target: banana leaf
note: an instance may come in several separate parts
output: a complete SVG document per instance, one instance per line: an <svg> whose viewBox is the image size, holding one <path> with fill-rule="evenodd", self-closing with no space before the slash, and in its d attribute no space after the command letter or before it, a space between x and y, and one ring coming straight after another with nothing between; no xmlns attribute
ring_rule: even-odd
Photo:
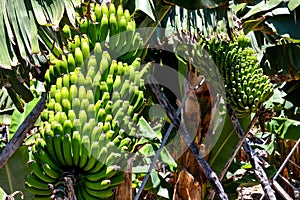
<svg viewBox="0 0 300 200"><path fill-rule="evenodd" d="M265 128L272 133L277 134L280 138L285 139L294 140L298 140L300 137L300 121L289 119L290 118L273 117L270 122L265 123Z"/></svg>
<svg viewBox="0 0 300 200"><path fill-rule="evenodd" d="M29 0L19 1L3 0L0 4L0 44L1 48L0 57L0 72L5 76L1 76L0 81L2 82L10 77L9 72L15 73L19 70L23 78L19 78L18 81L13 83L9 81L10 84L16 87L20 87L24 84L24 80L29 82L29 71L32 70L40 71L39 67L42 65L41 58L46 50L53 52L56 56L59 52L59 49L53 37L55 36L55 31L59 30L59 24L62 19L66 17L69 24L75 27L75 10L72 0L48 0L44 1L40 0ZM26 92L28 93L28 89L23 91L11 91L9 94L19 111L22 111L22 106L23 104L21 100ZM42 26L46 26L49 28L47 33L44 29L40 30ZM1 84L0 87L8 85Z"/></svg>
<svg viewBox="0 0 300 200"><path fill-rule="evenodd" d="M15 108L12 101L7 92L5 88L4 88L0 90L0 124L10 125L11 116Z"/></svg>
<svg viewBox="0 0 300 200"><path fill-rule="evenodd" d="M300 42L300 30L296 28L297 24L297 19L299 19L299 1L295 1L291 0L287 1L279 0L266 1L262 0L258 3L253 5L253 3L232 5L232 6L237 14L243 22L243 28L245 35L252 31L258 31L264 33L269 42L273 41L266 35L278 36L294 42Z"/></svg>
<svg viewBox="0 0 300 200"><path fill-rule="evenodd" d="M29 171L26 165L27 159L28 161L27 154L27 147L23 146L24 147L19 148L16 152L10 159L3 169L0 172L0 183L1 187L7 195L13 194L15 192L19 191L23 193L24 197L24 199L33 199L33 195L26 190L25 185L25 178L24 178L29 172ZM21 195L20 194L16 194L13 199L17 200L21 199ZM0 197L1 195L1 190L0 192Z"/></svg>
<svg viewBox="0 0 300 200"><path fill-rule="evenodd" d="M182 7L189 10L194 10L206 8L215 8L221 6L227 5L229 2L229 0L193 0L165 0L166 2L174 4L180 7Z"/></svg>
<svg viewBox="0 0 300 200"><path fill-rule="evenodd" d="M71 0L49 0L45 1L37 0L13 1L7 0L3 0L0 4L0 43L1 47L0 62L0 68L12 69L12 66L17 66L22 61L32 63L34 55L40 53L40 49L38 35L38 26L50 26L56 31L63 16L66 10L71 25L75 26L75 11Z"/></svg>
<svg viewBox="0 0 300 200"><path fill-rule="evenodd" d="M262 66L265 73L273 80L277 82L296 80L300 79L300 60L299 56L300 52L300 45L298 44L283 44L285 45L280 45L268 47L266 48L265 52L261 61L261 66Z"/></svg>
<svg viewBox="0 0 300 200"><path fill-rule="evenodd" d="M39 101L40 97L36 98L34 98L34 100L28 103L24 106L24 112L22 113L17 110L16 109L12 115L10 127L10 132L9 139L11 139L19 127L23 122L28 115L30 113L37 103ZM39 119L34 123L37 125L39 124Z"/></svg>
<svg viewBox="0 0 300 200"><path fill-rule="evenodd" d="M173 6L162 22L162 27L164 27L168 30L179 32L183 32L197 38L199 34L206 36L209 36L214 33L223 33L221 34L227 33L227 24L232 28L234 27L234 23L232 18L231 13L227 7L217 7L212 9L208 9L188 10L184 8L177 6ZM171 32L166 34L169 35L174 34Z"/></svg>
<svg viewBox="0 0 300 200"><path fill-rule="evenodd" d="M210 153L209 162L210 165L214 171L218 174L220 174L224 168L225 165L230 157L232 152L237 144L239 140L239 139L235 131L231 122L230 117L228 113L226 113L224 127L217 142ZM249 116L241 119L239 119L241 126L244 130L247 128L250 123L251 119L251 118L250 114Z"/></svg>

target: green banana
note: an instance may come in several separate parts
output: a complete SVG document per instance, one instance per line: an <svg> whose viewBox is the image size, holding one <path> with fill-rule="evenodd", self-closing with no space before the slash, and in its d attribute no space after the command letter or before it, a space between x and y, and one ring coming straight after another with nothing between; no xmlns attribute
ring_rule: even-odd
<svg viewBox="0 0 300 200"><path fill-rule="evenodd" d="M97 23L98 22L100 22L102 17L101 5L100 4L96 4L95 7L94 11L95 13Z"/></svg>
<svg viewBox="0 0 300 200"><path fill-rule="evenodd" d="M91 119L96 117L96 112L95 107L93 103L92 103L88 105L87 112L87 116L90 120Z"/></svg>
<svg viewBox="0 0 300 200"><path fill-rule="evenodd" d="M100 24L100 30L101 36L100 34L99 41L101 42L105 41L108 35L108 27L109 23L108 16L107 14L103 14L102 17Z"/></svg>
<svg viewBox="0 0 300 200"><path fill-rule="evenodd" d="M70 134L65 132L66 133L63 138L63 153L64 159L65 161L68 166L72 166L73 165L72 154L72 145L71 136Z"/></svg>
<svg viewBox="0 0 300 200"><path fill-rule="evenodd" d="M73 164L76 166L80 165L79 164L80 157L82 149L81 142L81 137L79 132L78 131L74 131L72 135L72 141L71 139L72 145L72 151L73 157L72 155L73 160Z"/></svg>
<svg viewBox="0 0 300 200"><path fill-rule="evenodd" d="M105 199L110 197L114 194L113 189L114 188L108 188L105 190L92 190L86 187L85 190L86 188L87 193L97 198L97 199L102 198L100 199Z"/></svg>
<svg viewBox="0 0 300 200"><path fill-rule="evenodd" d="M116 174L118 173L119 167L115 165L109 166L105 165L105 167L101 169L101 170L96 173L90 173L86 175L85 176L84 178L88 181L93 181L91 182L96 181L94 182L101 180L105 178L110 178ZM106 176L109 175L109 177Z"/></svg>
<svg viewBox="0 0 300 200"><path fill-rule="evenodd" d="M63 87L66 87L68 90L70 87L70 79L68 78L70 78L69 74L64 74L62 79L63 81Z"/></svg>
<svg viewBox="0 0 300 200"><path fill-rule="evenodd" d="M99 148L99 142L97 141L93 141L91 145L90 156L86 165L83 169L83 170L87 172L89 171L96 165L97 161L98 154Z"/></svg>
<svg viewBox="0 0 300 200"><path fill-rule="evenodd" d="M56 134L53 139L53 143L55 148L54 147L55 154L57 158L57 159L61 165L66 165L66 163L63 157L63 150L62 135L60 134Z"/></svg>
<svg viewBox="0 0 300 200"><path fill-rule="evenodd" d="M107 157L106 164L108 166L116 165L121 159L122 158L120 153L117 153L113 152Z"/></svg>
<svg viewBox="0 0 300 200"><path fill-rule="evenodd" d="M68 65L68 69L69 73L71 72L75 72L74 71L76 67L76 65L74 57L72 53L68 53L67 58Z"/></svg>
<svg viewBox="0 0 300 200"><path fill-rule="evenodd" d="M76 47L75 50L74 56L75 60L75 63L76 67L81 67L83 66L84 58L83 53L80 47Z"/></svg>
<svg viewBox="0 0 300 200"><path fill-rule="evenodd" d="M43 171L42 167L39 164L38 165L36 161L32 160L33 161L28 162L29 167L32 168L33 172L35 175L37 177L44 182L51 183L55 182L55 179L49 176Z"/></svg>
<svg viewBox="0 0 300 200"><path fill-rule="evenodd" d="M96 63L100 63L101 58L102 54L102 49L101 44L102 43L99 42L95 43L94 51L94 55L96 59ZM93 66L95 67L95 71L98 71L99 70L98 65Z"/></svg>
<svg viewBox="0 0 300 200"><path fill-rule="evenodd" d="M88 161L90 152L90 140L88 135L83 135L82 138L82 143L80 159L78 167L79 166L80 168L84 168L86 165Z"/></svg>
<svg viewBox="0 0 300 200"><path fill-rule="evenodd" d="M34 194L44 195L46 195L44 196L49 195L48 197L49 199L49 197L52 193L48 188L46 189L40 189L35 187L29 183L27 182L25 182L25 186L28 191Z"/></svg>
<svg viewBox="0 0 300 200"><path fill-rule="evenodd" d="M111 183L112 182L108 179L104 179L106 180L102 180L101 182L97 182L85 181L85 186L88 188L92 190L104 190L110 187Z"/></svg>
<svg viewBox="0 0 300 200"><path fill-rule="evenodd" d="M104 146L105 147L101 147L101 149L98 154L97 161L98 161L94 167L88 172L91 174L97 173L98 172L104 167L106 158L108 154L108 151L106 147Z"/></svg>
<svg viewBox="0 0 300 200"><path fill-rule="evenodd" d="M41 166L46 175L54 179L58 179L60 177L60 173L59 173L50 167L50 165L46 163L42 163L42 166Z"/></svg>
<svg viewBox="0 0 300 200"><path fill-rule="evenodd" d="M29 174L27 175L26 175L25 179L28 184L32 187L42 190L47 190L48 188L48 183L46 182L42 182L42 180L41 180L36 176L33 174Z"/></svg>

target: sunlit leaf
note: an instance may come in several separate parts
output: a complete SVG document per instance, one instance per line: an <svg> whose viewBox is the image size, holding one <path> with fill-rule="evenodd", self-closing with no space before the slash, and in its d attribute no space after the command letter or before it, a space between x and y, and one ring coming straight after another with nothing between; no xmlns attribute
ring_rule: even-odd
<svg viewBox="0 0 300 200"><path fill-rule="evenodd" d="M7 194L5 192L2 188L1 186L0 189L0 199L2 199L2 200L7 198Z"/></svg>
<svg viewBox="0 0 300 200"><path fill-rule="evenodd" d="M151 7L151 2L153 6L154 5L152 1L152 0L151 1L147 0L136 0L135 3L136 10L140 10L144 12L146 14L154 21L156 21L155 17L155 13L153 11Z"/></svg>
<svg viewBox="0 0 300 200"><path fill-rule="evenodd" d="M17 110L14 111L11 121L10 133L11 133L9 138L11 138L15 132L16 132L19 127L23 122L24 120L32 110L35 106L39 100L39 98L33 98L35 99L25 105L23 114L21 113ZM36 123L38 123L37 121Z"/></svg>
<svg viewBox="0 0 300 200"><path fill-rule="evenodd" d="M153 184L153 188L154 188L158 187L160 183L160 179L157 171L152 171L150 175L151 180Z"/></svg>
<svg viewBox="0 0 300 200"><path fill-rule="evenodd" d="M24 183L26 174L29 174L29 169L26 164L28 160L27 147L23 146L18 149L9 160L8 162L0 172L0 184L2 188L8 195L13 194L15 195L15 199L21 199L18 191L22 192L25 200L29 199L33 199L33 194L27 191Z"/></svg>
<svg viewBox="0 0 300 200"><path fill-rule="evenodd" d="M292 11L296 9L300 4L300 1L298 0L289 0L288 4L288 8Z"/></svg>
<svg viewBox="0 0 300 200"><path fill-rule="evenodd" d="M298 121L286 118L273 117L271 121L266 123L265 122L266 129L273 133L278 134L281 138L285 139L298 140L300 137L300 121Z"/></svg>
<svg viewBox="0 0 300 200"><path fill-rule="evenodd" d="M215 8L221 5L227 5L225 4L229 2L229 0L211 0L207 1L199 0L165 0L168 2L184 8L190 10L194 10L206 8Z"/></svg>
<svg viewBox="0 0 300 200"><path fill-rule="evenodd" d="M71 24L75 27L76 25L75 14L75 10L71 0L64 0L64 4L67 14L68 17Z"/></svg>
<svg viewBox="0 0 300 200"><path fill-rule="evenodd" d="M264 17L260 17L260 18L252 20L248 20L243 23L243 29L245 34L247 34L252 31L255 30L261 30L264 25L263 23L265 18Z"/></svg>
<svg viewBox="0 0 300 200"><path fill-rule="evenodd" d="M227 113L225 120L224 127L220 136L217 142L210 153L210 155L209 162L214 171L218 174L220 174L224 168L225 165L229 158L232 153L233 150L237 144L239 140L239 139L236 133L233 128L232 123L228 114ZM239 120L242 127L245 130L251 121L250 116Z"/></svg>
<svg viewBox="0 0 300 200"><path fill-rule="evenodd" d="M250 11L248 11L246 15L245 15L240 19L246 19L258 13L263 11L267 11L271 9L276 7L277 6L282 2L284 1L282 0L273 0L269 1L262 1L251 8Z"/></svg>
<svg viewBox="0 0 300 200"><path fill-rule="evenodd" d="M140 130L141 132L140 131L141 136L142 136L151 140L156 138L156 134L145 119L142 116L139 120L138 126L139 124L140 128Z"/></svg>

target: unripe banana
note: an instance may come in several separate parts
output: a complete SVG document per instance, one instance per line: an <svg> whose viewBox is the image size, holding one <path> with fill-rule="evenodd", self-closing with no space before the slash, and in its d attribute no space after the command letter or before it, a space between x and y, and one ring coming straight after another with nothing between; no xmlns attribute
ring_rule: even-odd
<svg viewBox="0 0 300 200"><path fill-rule="evenodd" d="M93 104L89 104L87 111L87 114L89 119L97 117L96 116L96 112L94 104L92 103Z"/></svg>
<svg viewBox="0 0 300 200"><path fill-rule="evenodd" d="M48 188L44 189L41 189L34 187L34 185L29 184L31 183L25 182L25 186L28 191L34 194L44 195L45 196L49 195L49 197L52 193Z"/></svg>
<svg viewBox="0 0 300 200"><path fill-rule="evenodd" d="M76 67L82 67L83 65L84 59L83 54L80 47L77 47L76 46L74 55L75 59L75 63Z"/></svg>
<svg viewBox="0 0 300 200"><path fill-rule="evenodd" d="M97 161L98 154L99 150L100 146L99 148L99 142L97 141L93 141L95 142L92 142L90 151L90 155L87 163L83 170L87 172L89 171L96 165Z"/></svg>
<svg viewBox="0 0 300 200"><path fill-rule="evenodd" d="M93 89L93 84L92 77L88 76L87 75L84 83L84 87L85 85L86 90L90 90Z"/></svg>
<svg viewBox="0 0 300 200"><path fill-rule="evenodd" d="M81 102L80 102L79 98L73 98L72 103L72 108L76 114L79 114Z"/></svg>
<svg viewBox="0 0 300 200"><path fill-rule="evenodd" d="M39 164L36 163L38 162L31 160L33 161L28 162L29 167L32 168L34 174L41 180L48 183L52 183L55 182L55 179L47 175Z"/></svg>
<svg viewBox="0 0 300 200"><path fill-rule="evenodd" d="M104 190L110 187L111 183L112 182L108 179L104 179L106 180L102 180L101 182L96 182L86 181L85 184L86 187L92 190Z"/></svg>
<svg viewBox="0 0 300 200"><path fill-rule="evenodd" d="M109 71L108 72L109 65L109 61L107 57L106 56L102 56L102 58L99 64L99 68L101 75L101 80L106 80L107 76Z"/></svg>
<svg viewBox="0 0 300 200"><path fill-rule="evenodd" d="M43 170L47 175L48 176L54 179L58 179L60 177L60 173L59 173L52 169L48 163L42 163L41 167L42 167Z"/></svg>
<svg viewBox="0 0 300 200"><path fill-rule="evenodd" d="M117 9L117 15L118 21L121 17L122 15L123 17L123 13L124 14L122 5L120 4Z"/></svg>
<svg viewBox="0 0 300 200"><path fill-rule="evenodd" d="M108 16L109 14L109 10L108 6L104 3L101 4L101 9L102 17L103 19L104 14Z"/></svg>
<svg viewBox="0 0 300 200"><path fill-rule="evenodd" d="M62 137L61 133L57 133L55 132L56 134L53 139L53 143L55 148L54 147L55 154L57 158L57 159L61 165L66 165L66 163L63 157L63 148Z"/></svg>
<svg viewBox="0 0 300 200"><path fill-rule="evenodd" d="M102 54L102 49L101 44L102 43L98 42L96 43L95 44L94 51L94 55L96 59L96 62L99 63L100 63L101 58ZM95 71L98 71L99 70L98 65L93 66L95 67Z"/></svg>
<svg viewBox="0 0 300 200"><path fill-rule="evenodd" d="M101 34L99 40L101 42L105 41L108 35L108 22L109 24L108 16L107 14L103 14L102 17L100 24L100 32Z"/></svg>
<svg viewBox="0 0 300 200"><path fill-rule="evenodd" d="M88 99L82 99L81 101L80 110L85 110L86 112L89 104L90 104Z"/></svg>
<svg viewBox="0 0 300 200"><path fill-rule="evenodd" d="M80 157L82 149L81 142L81 137L79 132L77 131L73 131L72 138L71 143L72 141L72 152L73 164L76 166L80 165L79 164Z"/></svg>
<svg viewBox="0 0 300 200"><path fill-rule="evenodd" d="M86 98L86 89L84 85L84 84L80 86L78 90L78 98L81 100Z"/></svg>
<svg viewBox="0 0 300 200"><path fill-rule="evenodd" d="M102 17L101 5L100 4L96 4L95 7L94 11L95 13L97 23L98 22L100 22Z"/></svg>
<svg viewBox="0 0 300 200"><path fill-rule="evenodd" d="M81 153L80 157L79 166L80 168L84 168L87 163L89 158L90 148L90 140L88 135L83 135L82 138L82 142Z"/></svg>

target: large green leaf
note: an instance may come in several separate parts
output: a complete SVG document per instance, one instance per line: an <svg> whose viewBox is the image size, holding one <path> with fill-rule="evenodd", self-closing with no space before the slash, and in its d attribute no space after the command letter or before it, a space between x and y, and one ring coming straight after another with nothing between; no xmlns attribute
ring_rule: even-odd
<svg viewBox="0 0 300 200"><path fill-rule="evenodd" d="M16 152L10 159L3 169L0 172L0 185L7 195L12 194L15 192L20 191L24 194L24 199L33 199L33 195L26 190L25 185L25 178L24 178L29 172L29 171L26 165L27 159L28 161L27 154L27 147L23 147L19 148ZM18 194L14 196L15 200L17 200L21 199L21 195L18 195Z"/></svg>
<svg viewBox="0 0 300 200"><path fill-rule="evenodd" d="M247 13L247 14L242 17L242 19L246 19L260 12L267 11L272 9L279 5L279 4L284 1L282 0L276 0L266 1L262 0L262 1L251 8Z"/></svg>
<svg viewBox="0 0 300 200"><path fill-rule="evenodd" d="M298 121L286 118L274 117L273 117L271 121L266 123L265 124L266 129L273 133L278 134L281 138L285 139L298 140L300 137L300 121Z"/></svg>
<svg viewBox="0 0 300 200"><path fill-rule="evenodd" d="M135 0L135 9L138 10L142 11L146 14L154 21L156 21L155 17L154 8L153 9L150 7L154 6L154 2L153 4L152 0L148 1L150 0Z"/></svg>
<svg viewBox="0 0 300 200"><path fill-rule="evenodd" d="M12 1L8 0L3 0L0 4L0 43L1 47L0 62L0 68L11 69L11 66L15 66L23 62L29 65L37 65L33 62L34 58L34 54L40 53L40 48L38 44L38 26L51 26L56 31L65 12L68 14L66 15L73 26L75 25L75 12L72 0L49 0L45 1L37 0Z"/></svg>
<svg viewBox="0 0 300 200"><path fill-rule="evenodd" d="M294 80L298 80L300 77L300 60L299 56L300 50L300 45L298 44L285 44L283 45L271 46L266 48L265 52L261 61L261 65L263 68L265 73L273 80L277 82L289 81Z"/></svg>
<svg viewBox="0 0 300 200"><path fill-rule="evenodd" d="M227 112L225 120L224 127L218 140L216 144L213 148L211 152L210 151L209 163L213 170L218 174L219 174L223 171L224 167L233 151L239 140L238 136L234 130L230 117ZM250 116L240 119L240 123L243 129L245 130L250 123L251 119L250 120Z"/></svg>
<svg viewBox="0 0 300 200"><path fill-rule="evenodd" d="M270 28L272 31L280 36L285 38L289 40L300 42L300 30L299 28L295 28L298 24L296 19L295 21L295 16L292 14L286 14L284 15L275 15L271 17L267 17L265 21L266 26L270 27ZM298 9L299 10L300 12L300 9Z"/></svg>
<svg viewBox="0 0 300 200"><path fill-rule="evenodd" d="M163 21L162 26L167 28L167 30L171 30L168 35L174 34L172 31L182 32L189 33L197 37L200 32L205 36L210 36L213 32L223 33L227 32L226 27L228 23L233 25L232 19L228 14L228 7L219 7L212 9L200 9L191 11L178 6L173 6L168 14Z"/></svg>
<svg viewBox="0 0 300 200"><path fill-rule="evenodd" d="M37 68L44 64L41 60L40 57L44 55L47 49L57 55L61 52L58 47L55 36L55 30L58 30L59 24L66 12L65 16L72 25L75 26L75 12L72 0L48 0L44 1L40 0L27 0L19 1L3 0L0 4L0 44L1 48L0 57L0 73L4 73L6 75L0 77L0 88L2 88L4 80L9 79L7 72L19 73L18 81L13 83L9 81L5 86L13 85L13 89L16 90L9 93L17 108L21 111L23 110L21 100L22 98L28 103L28 99L23 98L28 96L28 90L24 91L18 91L15 89L24 84L24 80L29 82L29 71L44 71ZM42 29L42 26L49 26L49 29ZM39 46L40 42L45 45Z"/></svg>
<svg viewBox="0 0 300 200"><path fill-rule="evenodd" d="M206 8L215 8L219 6L223 6L229 3L229 0L165 0L165 1L176 5L180 7L182 7L189 10L194 10Z"/></svg>
<svg viewBox="0 0 300 200"><path fill-rule="evenodd" d="M289 0L288 6L291 11L292 11L299 6L300 6L300 1L298 0Z"/></svg>
<svg viewBox="0 0 300 200"><path fill-rule="evenodd" d="M15 109L15 108L12 101L7 92L5 88L4 87L1 91L0 89L0 124L4 124L9 125L10 123L12 114Z"/></svg>
<svg viewBox="0 0 300 200"><path fill-rule="evenodd" d="M35 99L25 105L23 114L22 112L21 114L18 110L15 110L12 116L10 130L10 137L8 138L11 138L15 132L16 132L19 127L23 122L24 120L32 110L35 106L39 100L41 98L33 98ZM36 125L38 122L37 120Z"/></svg>

